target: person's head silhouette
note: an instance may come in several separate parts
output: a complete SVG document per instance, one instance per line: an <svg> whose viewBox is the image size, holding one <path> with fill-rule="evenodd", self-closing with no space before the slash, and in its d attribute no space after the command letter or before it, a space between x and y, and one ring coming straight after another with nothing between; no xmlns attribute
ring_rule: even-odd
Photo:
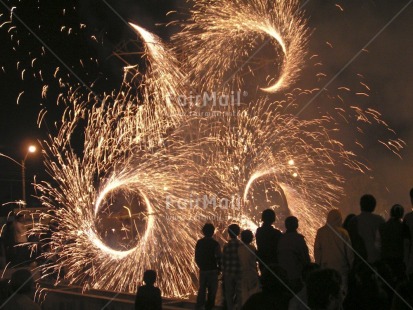
<svg viewBox="0 0 413 310"><path fill-rule="evenodd" d="M265 226L266 225L270 225L274 223L276 219L276 217L275 212L271 209L267 209L262 212L262 220Z"/></svg>
<svg viewBox="0 0 413 310"><path fill-rule="evenodd" d="M203 226L202 231L205 237L209 237L209 238L213 236L215 229L214 225L210 223L207 223Z"/></svg>
<svg viewBox="0 0 413 310"><path fill-rule="evenodd" d="M235 239L239 236L240 232L240 227L236 224L233 224L229 225L228 229L228 233L231 239Z"/></svg>
<svg viewBox="0 0 413 310"><path fill-rule="evenodd" d="M295 232L297 230L298 226L298 219L294 216L290 216L285 219L285 227L288 233L289 232Z"/></svg>
<svg viewBox="0 0 413 310"><path fill-rule="evenodd" d="M155 281L156 283L156 278L157 276L156 271L152 270L146 270L144 273L143 277L143 281L144 281L146 285L150 286L154 286Z"/></svg>
<svg viewBox="0 0 413 310"><path fill-rule="evenodd" d="M360 205L361 211L371 213L375 210L376 204L376 200L373 195L367 194L365 195L363 195L360 200Z"/></svg>
<svg viewBox="0 0 413 310"><path fill-rule="evenodd" d="M253 234L251 230L248 229L241 232L241 241L245 244L247 245L251 243L253 239Z"/></svg>
<svg viewBox="0 0 413 310"><path fill-rule="evenodd" d="M341 227L343 223L342 220L342 215L339 209L333 209L329 211L327 215L327 219L326 222L328 226L333 227Z"/></svg>
<svg viewBox="0 0 413 310"><path fill-rule="evenodd" d="M403 206L399 205L400 204L397 204L393 205L390 211L390 217L398 220L402 218L404 214L404 210Z"/></svg>
<svg viewBox="0 0 413 310"><path fill-rule="evenodd" d="M341 276L336 270L332 269L321 269L313 272L309 274L306 280L307 293L308 299L308 306L312 309L340 309L342 301L342 292L341 288L342 282Z"/></svg>

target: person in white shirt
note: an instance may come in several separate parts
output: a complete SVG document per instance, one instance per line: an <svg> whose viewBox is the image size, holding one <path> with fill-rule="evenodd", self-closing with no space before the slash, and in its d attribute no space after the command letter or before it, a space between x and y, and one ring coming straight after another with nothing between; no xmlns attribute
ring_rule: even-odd
<svg viewBox="0 0 413 310"><path fill-rule="evenodd" d="M341 213L337 208L329 211L327 216L326 225L318 229L315 240L314 249L314 254L315 262L323 268L330 268L339 272L341 276L344 290L347 291L348 277L354 258L350 238L346 230L342 228L342 217Z"/></svg>
<svg viewBox="0 0 413 310"><path fill-rule="evenodd" d="M257 259L256 250L255 246L250 243L253 241L253 234L251 230L244 230L241 234L241 240L243 243L238 249L238 253L240 262L241 276L241 301L244 305L250 296L260 291L257 264Z"/></svg>

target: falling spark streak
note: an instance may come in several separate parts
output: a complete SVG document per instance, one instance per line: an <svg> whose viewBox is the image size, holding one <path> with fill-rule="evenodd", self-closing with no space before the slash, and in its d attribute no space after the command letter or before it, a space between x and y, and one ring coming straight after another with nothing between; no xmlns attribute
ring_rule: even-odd
<svg viewBox="0 0 413 310"><path fill-rule="evenodd" d="M0 27L1 29L4 25L8 24L11 24L13 22L9 21L7 21L5 22L1 24L0 23Z"/></svg>
<svg viewBox="0 0 413 310"><path fill-rule="evenodd" d="M17 98L17 100L16 100L18 105L19 105L21 96L25 93L24 92L25 91L20 92Z"/></svg>

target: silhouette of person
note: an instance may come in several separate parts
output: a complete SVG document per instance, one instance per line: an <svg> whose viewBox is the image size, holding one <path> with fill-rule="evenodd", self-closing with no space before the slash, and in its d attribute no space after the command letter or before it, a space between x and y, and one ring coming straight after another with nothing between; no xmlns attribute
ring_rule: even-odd
<svg viewBox="0 0 413 310"><path fill-rule="evenodd" d="M351 248L351 243L350 238L346 230L342 228L342 218L341 213L338 209L334 209L328 212L326 225L318 229L315 240L314 251L315 262L321 266L321 268L328 268L336 270L340 273L342 280L344 289L347 291L348 277L354 258L354 254Z"/></svg>
<svg viewBox="0 0 413 310"><path fill-rule="evenodd" d="M251 295L256 293L260 290L259 286L259 282L257 266L257 261L256 250L255 246L251 244L254 238L253 234L251 230L244 230L241 234L241 241L243 242L243 246L240 246L238 250L239 260L240 258L241 276L241 303L244 304L248 299Z"/></svg>
<svg viewBox="0 0 413 310"><path fill-rule="evenodd" d="M290 216L285 219L286 232L280 238L278 246L278 260L280 267L286 270L289 283L292 290L298 292L302 287L302 281L301 276L304 267L310 263L309 251L304 236L297 232L298 226L298 220L295 216Z"/></svg>
<svg viewBox="0 0 413 310"><path fill-rule="evenodd" d="M15 244L13 219L10 215L10 217L7 217L7 221L3 230L2 237L4 244L5 254L6 264L9 262L14 262L15 260L15 250L14 248Z"/></svg>
<svg viewBox="0 0 413 310"><path fill-rule="evenodd" d="M375 263L380 257L380 240L378 231L380 226L386 222L383 217L373 213L376 206L376 199L371 194L366 194L361 197L360 202L361 213L357 215L350 221L349 226L350 235L355 251L365 259L369 263Z"/></svg>
<svg viewBox="0 0 413 310"><path fill-rule="evenodd" d="M308 302L307 291L306 283L309 275L313 272L317 270L320 270L320 266L315 263L311 263L307 265L303 269L302 273L302 277L304 284L302 289L292 297L289 303L288 309L291 310L308 310L308 305L307 307Z"/></svg>
<svg viewBox="0 0 413 310"><path fill-rule="evenodd" d="M213 239L215 228L212 223L208 223L203 226L202 231L204 237L198 240L195 249L195 261L200 270L199 275L199 287L196 305L197 309L202 309L205 305L205 310L211 310L215 305L215 300L218 287L218 276L220 268L221 256L221 251L219 243ZM206 301L206 291L208 291L208 296Z"/></svg>
<svg viewBox="0 0 413 310"><path fill-rule="evenodd" d="M409 241L406 247L406 257L405 259L407 267L406 272L408 276L412 279L413 279L413 210L405 215L404 220L403 222L406 224L409 229ZM410 197L412 208L413 206L413 187L410 191Z"/></svg>
<svg viewBox="0 0 413 310"><path fill-rule="evenodd" d="M394 275L399 280L403 280L405 273L404 252L404 241L409 239L409 233L408 226L401 221L404 214L404 209L401 205L397 204L392 206L390 213L390 219L386 223L381 225L379 230L381 239L381 258L391 269Z"/></svg>
<svg viewBox="0 0 413 310"><path fill-rule="evenodd" d="M350 214L348 214L345 219L342 226L350 235L349 229L349 225L351 221L356 215L352 213Z"/></svg>
<svg viewBox="0 0 413 310"><path fill-rule="evenodd" d="M265 268L264 264L268 266L275 265L277 264L277 254L278 242L282 234L280 231L272 226L276 219L275 212L271 209L267 209L262 212L262 226L257 229L256 234L256 241L258 250L259 264L260 270L262 274L265 273Z"/></svg>
<svg viewBox="0 0 413 310"><path fill-rule="evenodd" d="M237 304L239 309L241 305L241 270L240 261L239 257L238 252L239 247L242 246L238 238L240 231L240 227L236 224L231 224L228 228L228 232L230 239L224 246L223 251L223 257L222 262L223 272L224 288L227 310L234 310Z"/></svg>
<svg viewBox="0 0 413 310"><path fill-rule="evenodd" d="M331 269L327 268L327 269L316 270L309 275L306 282L307 291L308 305L311 310L337 310L342 309L342 302L343 297L341 288L342 282L341 276L335 269Z"/></svg>
<svg viewBox="0 0 413 310"><path fill-rule="evenodd" d="M17 265L24 264L29 262L29 251L27 245L28 240L27 235L27 229L25 225L24 219L24 215L21 213L16 215L13 224L14 237L15 245L15 264Z"/></svg>
<svg viewBox="0 0 413 310"><path fill-rule="evenodd" d="M292 295L287 288L287 278L285 270L278 266L273 266L273 267L264 274L263 274L261 279L262 283L262 291L255 294L250 297L247 301L242 308L242 310L251 310L262 309L269 310L284 309L288 309L289 300L291 299Z"/></svg>
<svg viewBox="0 0 413 310"><path fill-rule="evenodd" d="M6 310L15 310L19 309L32 310L41 310L40 306L33 301L34 285L32 274L29 270L25 269L19 269L14 272L11 277L10 284L12 294L7 301L7 298L1 305L0 303L0 308Z"/></svg>
<svg viewBox="0 0 413 310"><path fill-rule="evenodd" d="M147 270L144 272L143 279L146 285L139 286L136 294L135 303L135 310L158 310L162 309L162 300L161 293L160 289L154 286L156 280L157 274L156 276L156 271L152 270Z"/></svg>
<svg viewBox="0 0 413 310"><path fill-rule="evenodd" d="M382 273L375 269L377 268L377 264L371 265L363 264L359 264L354 266L355 279L354 283L354 287L351 287L344 301L344 309L352 309L375 310L386 310L390 309L390 304L387 293L382 287L382 285L376 275Z"/></svg>

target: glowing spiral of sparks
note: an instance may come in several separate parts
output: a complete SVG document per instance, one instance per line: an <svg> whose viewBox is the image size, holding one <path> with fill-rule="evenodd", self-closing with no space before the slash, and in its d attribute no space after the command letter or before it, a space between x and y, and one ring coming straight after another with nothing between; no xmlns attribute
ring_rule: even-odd
<svg viewBox="0 0 413 310"><path fill-rule="evenodd" d="M250 59L254 47L258 51L269 42L276 51L277 45L282 48L272 63L280 68L277 76L277 72L273 72L268 78L272 83L266 87L261 87L264 91L274 93L290 86L297 77L304 63L307 30L304 19L298 9L298 0L290 1L278 0L274 1L266 0L242 1L244 0L222 1L197 0L192 11L192 20L183 24L183 30L174 37L178 46L182 47L188 58L186 63L190 78L194 78L199 83L207 89L215 89L235 80L238 85L243 83L239 72ZM225 82L224 77L230 73L231 78Z"/></svg>

